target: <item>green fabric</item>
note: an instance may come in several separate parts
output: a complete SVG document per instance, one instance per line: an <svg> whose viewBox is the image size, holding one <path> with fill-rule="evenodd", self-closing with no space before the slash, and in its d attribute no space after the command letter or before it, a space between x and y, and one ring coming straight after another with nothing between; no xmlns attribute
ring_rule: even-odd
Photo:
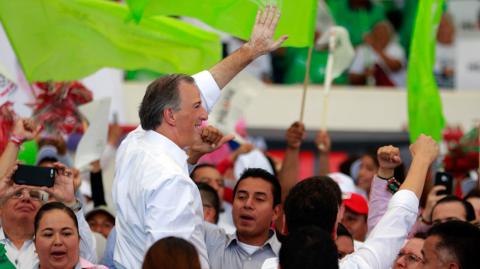
<svg viewBox="0 0 480 269"><path fill-rule="evenodd" d="M37 141L31 140L33 141L28 141L22 144L21 148L18 154L18 160L25 164L31 165L35 165L36 161L36 156L38 152L38 146L36 142Z"/></svg>
<svg viewBox="0 0 480 269"><path fill-rule="evenodd" d="M13 47L29 81L39 81L54 80L58 81L79 79L88 75L103 67L113 67L127 69L139 69L143 68L159 72L180 72L190 74L210 67L221 59L221 46L219 37L215 34L207 32L175 19L164 17L146 19L139 24L124 21L130 12L126 6L108 1L96 0L16 0L14 1L0 1L0 18Z"/></svg>
<svg viewBox="0 0 480 269"><path fill-rule="evenodd" d="M410 43L414 25L415 23L416 12L418 3L418 0L405 0L403 11L403 17L402 15L403 20L401 29L400 30L400 42L404 49L407 54L408 55L409 55Z"/></svg>
<svg viewBox="0 0 480 269"><path fill-rule="evenodd" d="M226 32L241 39L248 40L252 29L259 6L263 7L268 3L276 4L281 8L282 16L279 22L276 32L276 38L285 34L290 38L285 42L283 46L292 46L296 47L311 46L313 41L317 11L317 0L280 0L276 1L266 0L159 0L127 0L127 3L131 10L133 18L138 21L142 18L146 18L157 15L174 15L191 17L196 18L221 31Z"/></svg>
<svg viewBox="0 0 480 269"><path fill-rule="evenodd" d="M15 268L14 264L10 261L6 255L6 250L4 244L0 244L0 268L3 269L15 269Z"/></svg>
<svg viewBox="0 0 480 269"><path fill-rule="evenodd" d="M287 69L284 78L284 83L288 84L303 83L305 75L306 69L306 63L308 55L308 48L287 48L286 55L286 61ZM310 82L316 84L323 84L326 68L328 56L328 51L321 51L313 50L312 55L310 71ZM336 84L347 84L347 78L345 74L343 74L333 81Z"/></svg>
<svg viewBox="0 0 480 269"><path fill-rule="evenodd" d="M442 5L444 0L423 0L419 2L417 15L411 43L407 82L408 90L408 110L410 141L414 142L418 137L422 133L432 136L438 142L441 138L441 133L445 123L443 115L440 95L433 75L435 52L436 31L442 14Z"/></svg>
<svg viewBox="0 0 480 269"><path fill-rule="evenodd" d="M328 6L337 25L345 27L349 33L352 44L354 47L363 43L363 36L372 30L375 24L386 19L384 8L381 4L373 2L371 10L361 9L354 10L350 8L348 0L328 0Z"/></svg>
<svg viewBox="0 0 480 269"><path fill-rule="evenodd" d="M143 69L138 69L140 70L129 70L125 72L125 77L124 75L125 80L130 81L151 81L156 79L164 75L166 75L161 73Z"/></svg>

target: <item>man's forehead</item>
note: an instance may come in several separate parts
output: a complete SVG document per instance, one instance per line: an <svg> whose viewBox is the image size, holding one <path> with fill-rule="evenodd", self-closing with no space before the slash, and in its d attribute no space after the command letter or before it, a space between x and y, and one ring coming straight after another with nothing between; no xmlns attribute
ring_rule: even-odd
<svg viewBox="0 0 480 269"><path fill-rule="evenodd" d="M196 176L201 177L221 177L221 175L216 168L208 166L204 166L204 167L197 168L196 173L195 171Z"/></svg>
<svg viewBox="0 0 480 269"><path fill-rule="evenodd" d="M466 211L464 206L461 201L459 201L453 200L455 201L450 201L439 203L441 204L436 205L432 213L432 215L437 215L446 211L448 211L448 213L457 213L454 215L463 214L461 215L466 215Z"/></svg>
<svg viewBox="0 0 480 269"><path fill-rule="evenodd" d="M180 95L184 94L189 94L196 95L200 96L200 91L198 87L195 83L190 83L185 81L181 81L178 86L178 87L180 94Z"/></svg>
<svg viewBox="0 0 480 269"><path fill-rule="evenodd" d="M258 177L250 177L243 179L238 183L237 190L239 191L241 190L255 192L262 192L271 193L272 191L272 184L266 180L262 178Z"/></svg>

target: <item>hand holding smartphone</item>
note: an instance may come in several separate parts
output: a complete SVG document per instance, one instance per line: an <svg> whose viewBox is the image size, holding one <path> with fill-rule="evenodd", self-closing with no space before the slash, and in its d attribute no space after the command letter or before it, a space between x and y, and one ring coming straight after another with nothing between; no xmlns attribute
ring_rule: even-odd
<svg viewBox="0 0 480 269"><path fill-rule="evenodd" d="M434 185L442 185L446 187L446 190L437 192L437 195L449 195L453 193L453 177L450 173L444 172L437 172L435 176L435 181Z"/></svg>

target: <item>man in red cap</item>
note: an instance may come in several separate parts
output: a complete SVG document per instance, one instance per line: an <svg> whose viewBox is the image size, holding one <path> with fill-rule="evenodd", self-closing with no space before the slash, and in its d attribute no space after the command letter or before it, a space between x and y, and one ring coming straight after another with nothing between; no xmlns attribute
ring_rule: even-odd
<svg viewBox="0 0 480 269"><path fill-rule="evenodd" d="M343 218L341 222L353 236L354 240L363 242L365 240L368 229L367 221L368 213L368 203L366 199L362 196L358 194L354 193L347 193L343 201L345 208L345 212Z"/></svg>

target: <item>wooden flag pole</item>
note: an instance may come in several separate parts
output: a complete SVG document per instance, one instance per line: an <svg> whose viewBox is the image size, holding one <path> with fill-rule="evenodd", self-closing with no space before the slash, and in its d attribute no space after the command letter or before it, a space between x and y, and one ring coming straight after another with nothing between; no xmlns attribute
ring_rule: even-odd
<svg viewBox="0 0 480 269"><path fill-rule="evenodd" d="M300 122L303 122L304 116L305 105L306 99L306 95L309 82L310 72L311 63L311 59L313 48L314 47L309 47L306 65L306 69L304 81L303 86L303 90L301 107L300 118Z"/></svg>

